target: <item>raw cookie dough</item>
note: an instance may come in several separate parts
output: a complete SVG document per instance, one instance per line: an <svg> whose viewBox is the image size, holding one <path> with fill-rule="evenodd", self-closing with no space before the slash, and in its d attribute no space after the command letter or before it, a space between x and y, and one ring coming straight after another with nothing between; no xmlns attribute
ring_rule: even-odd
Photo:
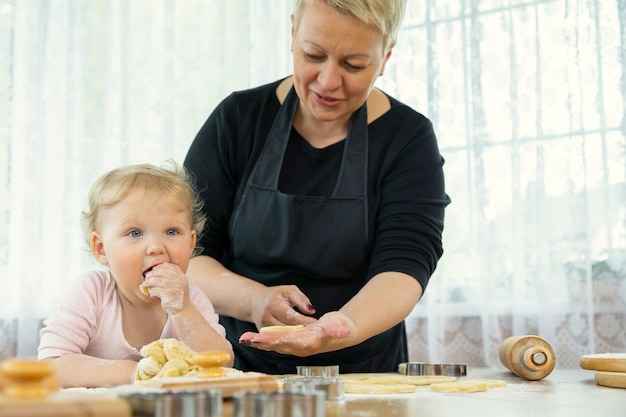
<svg viewBox="0 0 626 417"><path fill-rule="evenodd" d="M497 388L506 386L506 382L501 380L481 379L468 379L464 380L460 380L453 382L435 383L430 386L432 391L443 392L462 392L467 393L485 391L491 388Z"/></svg>
<svg viewBox="0 0 626 417"><path fill-rule="evenodd" d="M396 375L376 375L352 377L348 374L342 377L342 380L347 383L377 384L384 385L403 384L417 386L424 386L439 382L451 382L456 381L456 377L446 376L418 376Z"/></svg>
<svg viewBox="0 0 626 417"><path fill-rule="evenodd" d="M284 332L299 331L304 329L304 325L279 325L275 326L268 326L262 327L259 331L260 333L275 332Z"/></svg>
<svg viewBox="0 0 626 417"><path fill-rule="evenodd" d="M449 382L432 384L430 387L432 391L441 392L473 392L486 391L488 388L486 382L466 381L457 381L455 382Z"/></svg>
<svg viewBox="0 0 626 417"><path fill-rule="evenodd" d="M416 389L416 385L406 384L382 384L368 383L354 381L352 382L344 382L344 393L356 393L377 394L400 393L413 393Z"/></svg>
<svg viewBox="0 0 626 417"><path fill-rule="evenodd" d="M141 293L147 296L149 296L149 288L147 287L143 284L142 283L139 287Z"/></svg>
<svg viewBox="0 0 626 417"><path fill-rule="evenodd" d="M380 375L372 374L360 375L344 374L340 376L344 386L345 393L367 393L374 394L397 393L410 393L415 392L417 386L423 386L435 383L452 382L456 381L456 377L446 376L418 376L396 375Z"/></svg>
<svg viewBox="0 0 626 417"><path fill-rule="evenodd" d="M140 351L144 358L139 361L136 372L135 379L135 384L155 378L159 378L177 376L183 376L197 371L198 366L194 364L193 359L194 352L185 344L181 341L173 338L171 339L161 339L144 346Z"/></svg>
<svg viewBox="0 0 626 417"><path fill-rule="evenodd" d="M487 384L488 389L498 388L502 388L507 386L506 382L502 380L490 379L470 379L467 381L471 381L486 382Z"/></svg>

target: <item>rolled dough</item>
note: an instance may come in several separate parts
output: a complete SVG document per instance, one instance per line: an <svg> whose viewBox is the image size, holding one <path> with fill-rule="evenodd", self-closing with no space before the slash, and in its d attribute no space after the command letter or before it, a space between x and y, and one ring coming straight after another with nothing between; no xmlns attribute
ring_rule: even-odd
<svg viewBox="0 0 626 417"><path fill-rule="evenodd" d="M279 325L275 326L268 326L262 327L259 331L260 333L275 332L284 332L299 331L304 329L304 325Z"/></svg>

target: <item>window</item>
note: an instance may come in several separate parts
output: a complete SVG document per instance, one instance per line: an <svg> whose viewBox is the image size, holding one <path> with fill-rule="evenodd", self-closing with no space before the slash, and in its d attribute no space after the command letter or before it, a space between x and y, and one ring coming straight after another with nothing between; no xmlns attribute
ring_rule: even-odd
<svg viewBox="0 0 626 417"><path fill-rule="evenodd" d="M536 333L552 342L562 367L577 367L580 354L626 350L626 124L624 120L626 93L625 19L622 1L576 2L561 0L441 0L409 1L406 19L390 61L378 86L432 119L444 158L447 187L452 200L446 215L445 253L424 297L408 320L412 359L433 362L467 362L473 365L496 365L498 343L510 334ZM231 91L248 88L291 74L289 15L293 2L284 0L245 1L87 1L23 2L0 0L0 157L0 350L0 357L35 354L38 327L67 282L87 268L95 267L83 243L79 220L89 186L102 172L122 164L140 162L160 163L171 157L181 162L192 139L214 106Z"/></svg>

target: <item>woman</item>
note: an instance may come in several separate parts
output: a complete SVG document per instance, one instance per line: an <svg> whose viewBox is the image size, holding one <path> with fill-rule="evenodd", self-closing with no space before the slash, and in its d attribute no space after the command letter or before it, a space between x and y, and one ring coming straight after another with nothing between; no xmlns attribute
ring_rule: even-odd
<svg viewBox="0 0 626 417"><path fill-rule="evenodd" d="M298 0L292 19L293 76L270 84L230 95L216 108L198 134L188 152L184 165L196 178L211 224L201 244L205 252L191 261L188 276L209 295L235 348L235 368L270 373L293 373L297 365L340 365L340 373L395 371L398 363L407 360L407 346L403 321L421 297L442 253L441 237L445 207L449 202L444 187L441 158L431 124L425 117L373 87L389 59L405 9L405 0ZM257 333L264 326L305 324L302 331Z"/></svg>

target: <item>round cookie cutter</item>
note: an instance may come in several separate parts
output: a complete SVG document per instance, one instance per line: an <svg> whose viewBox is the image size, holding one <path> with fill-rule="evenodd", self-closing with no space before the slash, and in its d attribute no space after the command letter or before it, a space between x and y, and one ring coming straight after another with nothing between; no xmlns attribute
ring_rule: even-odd
<svg viewBox="0 0 626 417"><path fill-rule="evenodd" d="M233 417L267 417L288 416L311 417L325 417L325 393L322 391L306 392L288 392L284 391L272 392L241 391L233 394Z"/></svg>
<svg viewBox="0 0 626 417"><path fill-rule="evenodd" d="M190 391L139 392L121 393L117 395L128 402L132 410L132 416L137 417L184 417L191 416L218 417L222 416L222 394L220 390L214 390Z"/></svg>
<svg viewBox="0 0 626 417"><path fill-rule="evenodd" d="M407 362L399 364L398 372L406 375L417 376L433 375L452 376L459 377L467 375L467 364L434 364L419 362Z"/></svg>
<svg viewBox="0 0 626 417"><path fill-rule="evenodd" d="M339 365L333 365L329 366L296 366L298 376L309 377L322 377L326 378L339 376Z"/></svg>
<svg viewBox="0 0 626 417"><path fill-rule="evenodd" d="M343 383L339 377L316 377L318 376L308 377L297 376L293 377L285 378L283 382L283 389L287 392L302 392L307 393L317 391L324 391L326 395L326 400L344 400L344 394Z"/></svg>

